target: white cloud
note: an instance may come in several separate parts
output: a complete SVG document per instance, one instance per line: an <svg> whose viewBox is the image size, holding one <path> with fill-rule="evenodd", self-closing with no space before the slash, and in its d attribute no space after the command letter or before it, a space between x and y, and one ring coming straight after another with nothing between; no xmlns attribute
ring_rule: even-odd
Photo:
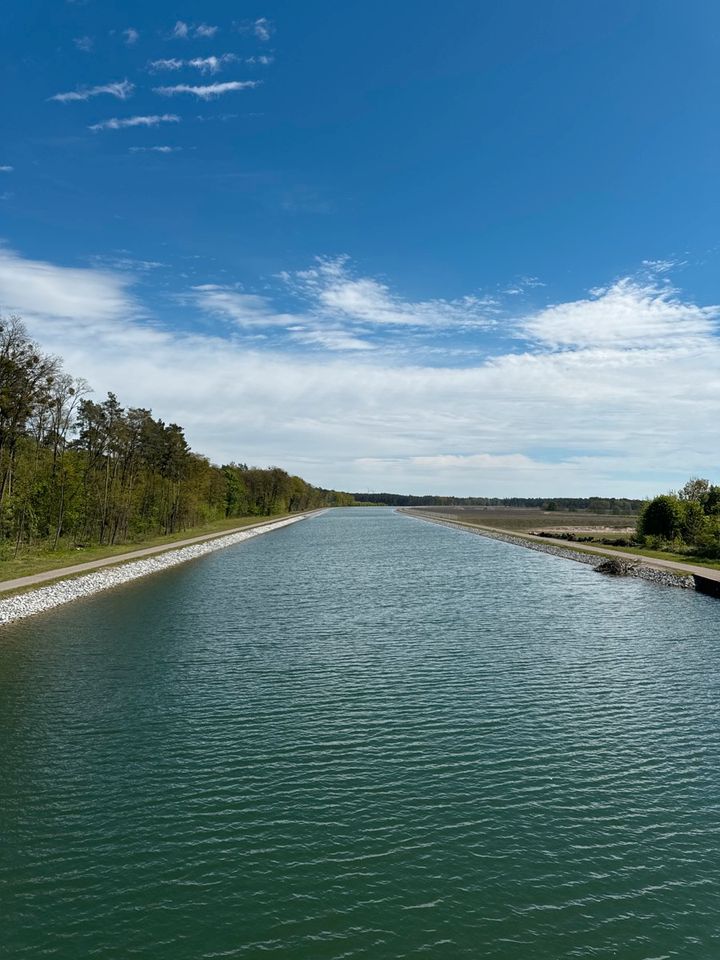
<svg viewBox="0 0 720 960"><path fill-rule="evenodd" d="M0 172L3 172L7 173L12 172L14 171L14 167L10 165L0 165Z"/></svg>
<svg viewBox="0 0 720 960"><path fill-rule="evenodd" d="M156 115L136 116L125 118L114 118L91 125L89 129L93 131L99 131L108 129L113 130L136 127L155 127L162 123L171 122L173 123L180 122L180 117L172 114L165 114L163 115Z"/></svg>
<svg viewBox="0 0 720 960"><path fill-rule="evenodd" d="M167 71L176 71L180 69L185 65L186 61L176 58L167 58L151 61L148 65L148 69L154 72L166 70Z"/></svg>
<svg viewBox="0 0 720 960"><path fill-rule="evenodd" d="M297 316L275 311L266 298L252 294L246 294L234 288L213 284L205 284L194 286L191 301L203 311L228 319L240 327L285 327L297 323Z"/></svg>
<svg viewBox="0 0 720 960"><path fill-rule="evenodd" d="M647 271L654 275L660 275L665 274L676 268L684 265L683 261L672 259L656 259L654 260L643 260L642 265Z"/></svg>
<svg viewBox="0 0 720 960"><path fill-rule="evenodd" d="M643 284L624 278L608 288L597 290L591 298L550 306L524 319L520 329L523 336L559 347L605 345L632 347L662 343L672 343L711 334L720 315L720 307L701 307L681 301L671 287Z"/></svg>
<svg viewBox="0 0 720 960"><path fill-rule="evenodd" d="M88 378L99 394L113 389L125 404L153 407L157 416L183 424L194 447L218 460L236 459L265 464L277 462L315 482L345 488L488 495L646 495L680 484L692 472L720 480L720 452L717 447L717 410L720 403L720 342L712 324L702 324L689 335L651 337L628 346L623 336L597 343L574 343L559 351L552 340L539 339L524 348L459 367L396 362L380 347L367 351L348 345L335 356L317 342L318 356L301 337L364 337L324 315L278 309L273 300L214 283L195 287L184 304L229 321L210 334L205 320L190 334L145 321L131 288L132 273L64 267L27 259L0 247L0 308L22 313L45 349L64 355L69 372ZM633 309L625 300L627 327L644 327L648 298L638 291ZM576 317L603 294L552 307L576 314L573 330L587 328ZM684 317L705 309L675 293L669 298ZM237 433L237 410L243 413L242 437Z"/></svg>
<svg viewBox="0 0 720 960"><path fill-rule="evenodd" d="M82 36L73 39L73 42L77 49L84 52L91 52L94 47L94 39L89 36Z"/></svg>
<svg viewBox="0 0 720 960"><path fill-rule="evenodd" d="M505 295L516 296L524 294L529 290L544 287L545 283L539 280L539 278L531 276L521 276L512 284L502 291Z"/></svg>
<svg viewBox="0 0 720 960"><path fill-rule="evenodd" d="M411 329L426 332L451 328L472 330L489 326L484 302L471 298L454 301L440 300L409 302L394 295L387 286L374 279L353 277L345 258L331 260L318 260L316 266L308 270L280 275L289 290L304 301L302 307L291 313L275 311L267 299L239 292L235 288L209 285L195 287L195 301L202 309L231 317L239 322L248 323L248 306L253 305L252 318L255 326L285 326L296 342L333 350L365 350L376 349L368 335L382 331L385 335L394 328Z"/></svg>
<svg viewBox="0 0 720 960"><path fill-rule="evenodd" d="M219 56L212 55L204 58L195 58L187 61L188 66L198 69L202 74L209 73L213 74L220 71L225 65L236 62L240 59L234 54L230 53L226 53Z"/></svg>
<svg viewBox="0 0 720 960"><path fill-rule="evenodd" d="M295 290L309 301L314 312L350 323L370 324L376 326L427 327L431 328L456 327L474 328L491 326L493 321L488 318L486 301L473 297L451 300L437 299L413 302L404 300L392 292L387 285L373 278L352 276L346 257L331 259L321 259L309 270L283 274L283 279Z"/></svg>
<svg viewBox="0 0 720 960"><path fill-rule="evenodd" d="M125 43L128 45L134 45L138 40L140 35L138 30L134 28L130 27L123 30L123 35L125 39Z"/></svg>
<svg viewBox="0 0 720 960"><path fill-rule="evenodd" d="M118 82L113 82L92 87L81 88L75 91L60 93L51 96L48 100L64 103L78 101L86 101L92 98L102 95L110 95L122 100L128 99L133 93L135 85L126 80Z"/></svg>
<svg viewBox="0 0 720 960"><path fill-rule="evenodd" d="M87 322L112 320L137 314L137 305L129 293L130 281L128 277L114 272L93 269L63 267L43 261L37 261L24 258L8 248L0 246L0 311L4 313L17 313L27 318L40 317Z"/></svg>
<svg viewBox="0 0 720 960"><path fill-rule="evenodd" d="M216 98L230 92L240 91L257 87L261 81L227 81L229 82L216 83L208 85L196 85L180 84L172 86L166 86L153 88L155 92L163 96L174 96L180 94L191 94L199 99L208 100Z"/></svg>
<svg viewBox="0 0 720 960"><path fill-rule="evenodd" d="M329 326L319 326L314 317L300 313L289 313L276 310L267 298L253 294L248 294L231 287L214 284L205 284L194 286L190 301L202 311L231 322L238 329L277 332L283 331L295 342L334 351L352 351L373 349L372 345L351 333L340 328Z"/></svg>
<svg viewBox="0 0 720 960"><path fill-rule="evenodd" d="M483 453L481 454L462 455L450 454L413 457L409 459L412 464L423 467L429 467L455 471L459 468L468 468L472 470L505 468L520 469L535 469L539 466L538 462L522 454L493 454Z"/></svg>
<svg viewBox="0 0 720 960"><path fill-rule="evenodd" d="M203 23L198 25L194 28L193 35L196 38L211 38L215 36L220 27Z"/></svg>
<svg viewBox="0 0 720 960"><path fill-rule="evenodd" d="M255 20L253 26L253 32L258 39L265 42L269 40L274 29L272 23L268 19L263 17Z"/></svg>
<svg viewBox="0 0 720 960"><path fill-rule="evenodd" d="M204 74L215 74L221 71L227 65L241 62L251 65L267 65L273 62L273 58L268 56L255 56L244 59L231 52L219 55L210 55L206 57L198 57L190 59L169 58L152 61L148 64L148 68L151 72L172 71L177 71L183 68L194 68Z"/></svg>
<svg viewBox="0 0 720 960"><path fill-rule="evenodd" d="M358 351L364 351L376 349L371 343L345 330L330 327L320 328L314 328L310 327L306 329L301 326L290 328L291 338L298 342L318 347L335 352Z"/></svg>
<svg viewBox="0 0 720 960"><path fill-rule="evenodd" d="M177 146L161 145L154 146L133 146L129 147L129 152L135 153L144 152L151 152L165 154L179 152L183 149Z"/></svg>
<svg viewBox="0 0 720 960"><path fill-rule="evenodd" d="M213 38L217 33L220 27L203 23L191 25L186 22L178 20L170 34L170 39L187 39L191 37L198 39L208 39Z"/></svg>
<svg viewBox="0 0 720 960"><path fill-rule="evenodd" d="M129 250L120 249L115 253L107 255L96 255L91 258L94 264L101 269L106 269L110 268L129 272L133 274L141 274L167 266L167 264L159 261L143 260L132 256Z"/></svg>

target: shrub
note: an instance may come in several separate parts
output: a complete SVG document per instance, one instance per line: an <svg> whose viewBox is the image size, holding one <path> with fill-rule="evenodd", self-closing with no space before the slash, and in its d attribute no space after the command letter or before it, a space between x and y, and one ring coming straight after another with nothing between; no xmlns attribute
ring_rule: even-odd
<svg viewBox="0 0 720 960"><path fill-rule="evenodd" d="M665 540L673 540L681 533L684 516L683 504L677 497L669 495L660 495L648 503L643 509L638 520L637 532L639 537L659 537Z"/></svg>
<svg viewBox="0 0 720 960"><path fill-rule="evenodd" d="M704 530L695 543L695 548L694 552L699 556L709 559L720 559L720 517L713 517L708 519Z"/></svg>
<svg viewBox="0 0 720 960"><path fill-rule="evenodd" d="M710 525L702 506L698 501L687 501L682 504L682 519L680 531L683 539L687 544L694 545L699 542Z"/></svg>

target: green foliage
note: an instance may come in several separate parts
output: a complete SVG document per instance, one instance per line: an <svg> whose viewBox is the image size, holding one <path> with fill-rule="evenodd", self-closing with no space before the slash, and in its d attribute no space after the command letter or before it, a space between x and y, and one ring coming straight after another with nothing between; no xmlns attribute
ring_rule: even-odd
<svg viewBox="0 0 720 960"><path fill-rule="evenodd" d="M683 513L680 531L681 536L684 542L694 546L699 542L703 535L707 526L707 518L700 502L693 500L689 500L682 503Z"/></svg>
<svg viewBox="0 0 720 960"><path fill-rule="evenodd" d="M720 488L705 479L692 477L676 495L672 493L656 497L645 505L638 520L638 535L646 546L659 550L666 549L671 542L679 552L690 551L696 555L710 559L720 558Z"/></svg>
<svg viewBox="0 0 720 960"><path fill-rule="evenodd" d="M659 537L670 542L679 535L682 527L684 512L682 502L674 495L661 495L656 497L645 506L638 520L637 530L640 537Z"/></svg>
<svg viewBox="0 0 720 960"><path fill-rule="evenodd" d="M705 478L691 477L685 484L678 494L679 499L687 502L692 501L698 502L702 505L707 497L710 489L710 482Z"/></svg>
<svg viewBox="0 0 720 960"><path fill-rule="evenodd" d="M710 559L720 559L720 516L714 516L706 519L706 523L702 532L695 542L695 549L698 555Z"/></svg>
<svg viewBox="0 0 720 960"><path fill-rule="evenodd" d="M711 485L709 489L703 505L704 510L707 515L712 516L720 515L720 486L715 485Z"/></svg>
<svg viewBox="0 0 720 960"><path fill-rule="evenodd" d="M276 467L261 469L233 463L219 468L190 449L181 426L153 418L150 409L124 408L113 393L100 403L87 399L88 385L63 374L59 360L43 356L18 319L0 320L0 558L13 556L30 544L108 545L176 532L225 518L289 513L339 503L348 495L318 489Z"/></svg>

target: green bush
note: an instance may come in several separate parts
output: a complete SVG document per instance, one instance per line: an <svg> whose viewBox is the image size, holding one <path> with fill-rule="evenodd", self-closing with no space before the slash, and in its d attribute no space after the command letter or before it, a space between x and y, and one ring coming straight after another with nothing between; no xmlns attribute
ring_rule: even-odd
<svg viewBox="0 0 720 960"><path fill-rule="evenodd" d="M682 520L680 530L682 538L688 545L696 545L704 536L706 531L710 530L710 522L703 509L702 505L696 501L687 501L682 504Z"/></svg>
<svg viewBox="0 0 720 960"><path fill-rule="evenodd" d="M695 548L694 552L699 556L709 559L720 559L720 517L714 516L707 521L703 532L695 543Z"/></svg>
<svg viewBox="0 0 720 960"><path fill-rule="evenodd" d="M648 503L643 509L638 519L637 532L639 537L658 537L668 541L673 540L682 533L682 527L685 516L684 504L676 497L669 495L660 495Z"/></svg>

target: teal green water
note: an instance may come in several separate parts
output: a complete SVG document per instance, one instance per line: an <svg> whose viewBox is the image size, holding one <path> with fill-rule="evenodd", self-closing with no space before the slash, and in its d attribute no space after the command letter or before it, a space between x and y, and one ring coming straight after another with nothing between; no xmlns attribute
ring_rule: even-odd
<svg viewBox="0 0 720 960"><path fill-rule="evenodd" d="M319 958L487 958L491 960L720 958L720 602L694 594L604 578L586 567L374 508L330 512L146 580L1 630L0 642L0 956L11 958Z"/></svg>

